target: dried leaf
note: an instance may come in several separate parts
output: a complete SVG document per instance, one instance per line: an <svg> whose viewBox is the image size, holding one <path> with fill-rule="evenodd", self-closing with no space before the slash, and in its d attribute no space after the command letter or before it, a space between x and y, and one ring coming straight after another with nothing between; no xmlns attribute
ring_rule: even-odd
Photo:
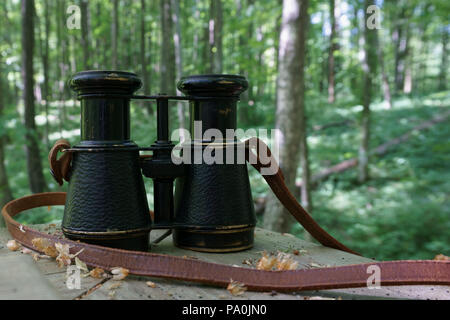
<svg viewBox="0 0 450 320"><path fill-rule="evenodd" d="M308 266L310 266L314 268L321 268L322 266L316 263L312 262L308 264L310 265Z"/></svg>
<svg viewBox="0 0 450 320"><path fill-rule="evenodd" d="M156 284L155 283L151 281L147 281L146 284L148 286L152 288L156 288Z"/></svg>
<svg viewBox="0 0 450 320"><path fill-rule="evenodd" d="M58 256L58 252L56 248L52 246L49 246L47 247L43 250L44 254L53 258L56 258Z"/></svg>
<svg viewBox="0 0 450 320"><path fill-rule="evenodd" d="M296 238L293 234L287 233L281 233L282 236L286 236L294 238Z"/></svg>
<svg viewBox="0 0 450 320"><path fill-rule="evenodd" d="M244 293L247 289L244 284L230 279L230 282L228 286L227 285L227 290L234 296L239 296L244 294Z"/></svg>
<svg viewBox="0 0 450 320"><path fill-rule="evenodd" d="M71 256L69 251L71 247L67 244L55 243L55 247L57 251L58 255L57 254L56 260L58 264L59 267L67 266L71 265Z"/></svg>
<svg viewBox="0 0 450 320"><path fill-rule="evenodd" d="M81 253L84 249L81 250L75 254L70 254L70 249L71 247L67 244L55 243L55 247L58 253L56 260L58 264L59 267L71 265L72 261L71 260Z"/></svg>
<svg viewBox="0 0 450 320"><path fill-rule="evenodd" d="M320 264L312 262L308 264L310 265L308 266L315 268L322 268L329 267L331 266L327 264L325 265Z"/></svg>
<svg viewBox="0 0 450 320"><path fill-rule="evenodd" d="M70 246L68 244L56 243L55 242L55 247L59 254L62 255L66 256L70 256Z"/></svg>
<svg viewBox="0 0 450 320"><path fill-rule="evenodd" d="M104 278L106 275L103 269L99 268L93 268L89 273L89 274L92 278L101 279L99 278Z"/></svg>
<svg viewBox="0 0 450 320"><path fill-rule="evenodd" d="M58 267L62 268L62 267L71 265L71 259L65 256L58 256L56 259L56 261L58 265Z"/></svg>
<svg viewBox="0 0 450 320"><path fill-rule="evenodd" d="M6 245L8 249L12 251L16 251L20 249L21 247L21 245L15 240L9 240Z"/></svg>
<svg viewBox="0 0 450 320"><path fill-rule="evenodd" d="M446 256L442 254L439 254L435 256L433 260L444 261L450 261L450 257Z"/></svg>
<svg viewBox="0 0 450 320"><path fill-rule="evenodd" d="M55 258L58 256L58 252L56 249L48 239L42 238L34 238L32 241L33 246L39 251L43 252L44 254L53 258Z"/></svg>
<svg viewBox="0 0 450 320"><path fill-rule="evenodd" d="M116 282L110 285L108 289L111 290L113 290L118 288L123 284L121 283L123 282L120 281Z"/></svg>
<svg viewBox="0 0 450 320"><path fill-rule="evenodd" d="M85 272L89 272L89 270L86 264L77 257L75 257L75 263L77 267L81 270Z"/></svg>
<svg viewBox="0 0 450 320"><path fill-rule="evenodd" d="M246 264L247 265L252 266L253 264L251 259L245 259L242 263L242 264Z"/></svg>
<svg viewBox="0 0 450 320"><path fill-rule="evenodd" d="M111 270L111 274L113 274L113 280L120 281L118 280L122 280L128 276L129 272L129 270L121 267L116 267Z"/></svg>
<svg viewBox="0 0 450 320"><path fill-rule="evenodd" d="M35 248L40 251L44 251L46 247L52 246L51 242L47 239L43 238L34 238L33 240L32 238L32 243Z"/></svg>
<svg viewBox="0 0 450 320"><path fill-rule="evenodd" d="M263 256L258 261L256 267L259 270L271 271L274 266L276 265L277 261L276 257L275 257L271 255L267 254L267 252L263 252Z"/></svg>
<svg viewBox="0 0 450 320"><path fill-rule="evenodd" d="M27 248L24 248L20 251L24 254L29 254L33 253L33 251Z"/></svg>
<svg viewBox="0 0 450 320"><path fill-rule="evenodd" d="M277 256L277 264L276 266L277 270L293 270L297 269L298 265L298 262L293 259L290 255L285 253L279 252Z"/></svg>

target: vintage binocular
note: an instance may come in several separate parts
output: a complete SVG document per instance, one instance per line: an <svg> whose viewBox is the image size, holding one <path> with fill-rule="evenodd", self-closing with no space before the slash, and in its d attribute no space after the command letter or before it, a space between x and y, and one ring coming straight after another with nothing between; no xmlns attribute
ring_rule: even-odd
<svg viewBox="0 0 450 320"><path fill-rule="evenodd" d="M69 177L69 184L62 226L63 233L70 239L122 249L145 251L149 249L149 234L151 229L171 229L175 246L188 249L209 252L234 252L252 247L256 221L246 163L207 163L203 161L191 163L174 163L172 153L174 145L169 138L169 100L188 100L190 111L190 132L192 139L184 143L181 153L193 153L210 148L213 152L225 147L238 149L244 143L236 139L217 139L203 138L208 129L217 129L225 138L227 129L236 129L237 115L237 102L241 93L247 89L248 83L244 77L233 75L203 75L184 77L178 82L178 88L186 96L170 96L163 94L152 96L133 95L141 86L141 80L133 73L118 71L86 71L75 74L70 81L70 87L76 92L81 103L81 141L76 145L64 151L73 153ZM148 147L139 147L130 138L130 100L157 101L157 140ZM154 193L153 220L150 214L142 175L153 179ZM151 151L153 155L147 156L140 155L140 151ZM201 127L194 125L201 120Z"/></svg>

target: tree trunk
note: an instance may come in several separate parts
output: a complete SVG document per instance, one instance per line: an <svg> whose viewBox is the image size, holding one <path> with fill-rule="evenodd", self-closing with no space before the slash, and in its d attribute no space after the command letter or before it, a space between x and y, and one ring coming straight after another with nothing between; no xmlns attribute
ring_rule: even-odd
<svg viewBox="0 0 450 320"><path fill-rule="evenodd" d="M407 63L406 63L404 79L403 89L403 93L408 94L410 94L412 91L412 87L413 85L412 80L413 82L412 75L412 66L414 62L413 61L413 55L411 52L408 56Z"/></svg>
<svg viewBox="0 0 450 320"><path fill-rule="evenodd" d="M12 193L9 184L6 167L5 166L5 149L4 151L5 143L5 135L0 133L0 208L2 208L5 204L13 199ZM0 56L0 92L6 92L6 88L3 85L3 63ZM5 100L3 93L0 97L0 119L2 118ZM0 227L3 227L5 225L2 217L0 217Z"/></svg>
<svg viewBox="0 0 450 320"><path fill-rule="evenodd" d="M149 73L147 69L148 62L146 56L146 23L145 19L146 13L146 0L141 0L141 12L140 17L141 21L140 30L140 51L141 71L143 82L143 89L144 95L150 95L150 82ZM153 109L148 103L145 103L146 109L149 115L154 115Z"/></svg>
<svg viewBox="0 0 450 320"><path fill-rule="evenodd" d="M330 23L331 27L330 42L328 60L328 103L335 103L335 59L334 54L337 49L337 40L336 38L337 32L336 11L335 0L329 0L329 5Z"/></svg>
<svg viewBox="0 0 450 320"><path fill-rule="evenodd" d="M392 107L392 102L390 86L387 74L386 73L384 60L384 56L383 43L381 39L377 37L378 43L377 53L379 62L382 80L382 86L384 99L387 104L387 109L391 109Z"/></svg>
<svg viewBox="0 0 450 320"><path fill-rule="evenodd" d="M209 43L210 65L210 72L219 74L222 73L223 66L222 35L223 16L222 9L222 0L210 0L210 9L209 32Z"/></svg>
<svg viewBox="0 0 450 320"><path fill-rule="evenodd" d="M376 68L376 48L377 28L371 29L364 27L364 48L365 54L362 62L363 66L362 67L364 76L363 83L363 110L361 116L361 144L359 149L358 164L358 179L361 183L366 181L369 176L368 170L369 156L370 126L370 106L372 95L372 77L375 76ZM364 8L374 4L372 0L365 0L365 4ZM368 21L369 15L365 9L365 21Z"/></svg>
<svg viewBox="0 0 450 320"><path fill-rule="evenodd" d="M49 47L50 25L50 13L49 2L48 0L44 0L44 40L40 39L41 45L41 56L43 72L44 79L43 83L42 92L42 103L45 103L45 130L44 137L46 149L48 151L50 150L49 133L50 133L48 117L49 113L49 104L51 95L50 93L49 76L50 72L49 71L50 66L49 63Z"/></svg>
<svg viewBox="0 0 450 320"><path fill-rule="evenodd" d="M5 166L5 159L4 140L4 136L0 137L0 208L2 208L5 204L13 199L12 191L11 190L9 184L6 167ZM5 225L3 219L0 215L0 227L3 227Z"/></svg>
<svg viewBox="0 0 450 320"><path fill-rule="evenodd" d="M33 193L37 193L42 192L46 189L46 185L42 170L42 166L39 148L37 138L37 134L35 122L34 87L34 71L33 62L34 40L34 0L22 0L22 74L24 89L23 87L24 113L24 120L26 131L26 154L28 174L30 188Z"/></svg>
<svg viewBox="0 0 450 320"><path fill-rule="evenodd" d="M68 69L67 48L67 43L66 32L61 28L57 28L58 57L58 61L60 73L57 82L59 95L58 98L58 102L62 105L58 105L59 123L59 127L61 136L62 138L62 131L63 123L65 123L66 118L65 95L66 97L67 87L66 82ZM65 26L66 20L66 15L64 2L60 1L56 1L56 25L58 26L62 25Z"/></svg>
<svg viewBox="0 0 450 320"><path fill-rule="evenodd" d="M118 0L114 0L113 3L113 13L111 29L112 31L111 41L112 49L112 69L117 71L118 67L118 54L117 49L118 45L119 29L119 23L118 10L119 2Z"/></svg>
<svg viewBox="0 0 450 320"><path fill-rule="evenodd" d="M107 59L104 57L106 56L105 51L107 50L102 50L102 45L105 40L100 36L96 36L98 37L94 37L95 48L97 48L98 49L94 51L95 57L94 65L95 69L105 69L106 67L106 63ZM102 25L101 18L102 11L102 7L100 2L97 2L95 10L96 22L96 28L98 28Z"/></svg>
<svg viewBox="0 0 450 320"><path fill-rule="evenodd" d="M286 184L290 190L294 192L296 172L298 165L300 148L304 153L303 158L307 157L304 105L304 72L306 48L306 38L309 19L307 11L308 7L308 0L284 0L279 44L277 89L276 126L278 130L275 138L275 142L279 149L279 163L284 173ZM264 227L279 232L289 232L294 220L273 194L269 193L268 203L264 217ZM310 170L306 170L307 175Z"/></svg>
<svg viewBox="0 0 450 320"><path fill-rule="evenodd" d="M172 14L171 1L165 0L160 0L160 7L162 35L160 70L161 77L160 92L168 94L175 94L175 54L173 36L173 27Z"/></svg>
<svg viewBox="0 0 450 320"><path fill-rule="evenodd" d="M395 66L394 70L395 74L394 78L395 80L395 88L397 93L403 90L404 84L405 73L406 65L405 65L408 52L409 33L408 16L408 11L405 4L399 3L400 7L401 6L399 15L397 17L396 26L393 35L393 39L395 46Z"/></svg>
<svg viewBox="0 0 450 320"><path fill-rule="evenodd" d="M192 59L194 66L195 70L197 70L199 63L198 65L199 51L199 35L201 34L201 30L197 29L196 27L192 36L192 44L193 48ZM194 5L194 17L195 21L200 21L200 17L199 0L195 0Z"/></svg>
<svg viewBox="0 0 450 320"><path fill-rule="evenodd" d="M420 26L420 35L421 33L420 39L421 51L419 61L419 76L417 80L416 78L415 84L415 88L416 92L425 93L427 78L426 74L427 74L428 46L429 48L428 40L428 36L427 32L429 25L430 21L428 17L431 5L431 2L424 5Z"/></svg>
<svg viewBox="0 0 450 320"><path fill-rule="evenodd" d="M89 5L87 0L81 0L80 4L81 12L81 43L83 51L83 66L84 70L89 70L90 68L89 55L89 46L90 42L89 35Z"/></svg>
<svg viewBox="0 0 450 320"><path fill-rule="evenodd" d="M182 53L181 34L180 17L181 19L180 12L180 4L178 0L171 0L171 3L173 11L172 16L173 20L173 24L175 27L175 31L173 35L174 47L175 56L175 60L176 78L179 79L183 76L183 64ZM185 119L185 110L184 105L181 101L177 101L177 111L179 126L179 128L186 128ZM177 90L177 93L180 94L182 93ZM183 136L179 138L184 138Z"/></svg>
<svg viewBox="0 0 450 320"><path fill-rule="evenodd" d="M441 62L439 78L439 90L446 90L447 86L447 84L446 79L447 79L446 75L448 64L448 47L447 45L448 41L449 33L445 27L442 27L442 47Z"/></svg>
<svg viewBox="0 0 450 320"><path fill-rule="evenodd" d="M238 120L240 124L249 124L249 102L251 99L251 88L248 88L241 96L241 101L239 107L239 118ZM248 59L250 58L249 53L249 48L248 41L252 40L253 34L253 25L252 21L247 28L247 34L240 34L238 40L240 53L242 51L242 55ZM237 15L240 19L244 19L243 13L246 9L243 5L243 1L239 0L236 2L237 8ZM249 77L248 70L244 69L242 65L243 64L239 64L239 74L242 75L248 79ZM249 0L247 5L253 5L253 0Z"/></svg>

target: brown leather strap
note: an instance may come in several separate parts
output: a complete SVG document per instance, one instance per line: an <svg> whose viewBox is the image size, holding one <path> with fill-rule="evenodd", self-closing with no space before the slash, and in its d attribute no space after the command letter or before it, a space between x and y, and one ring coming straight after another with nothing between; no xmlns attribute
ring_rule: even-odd
<svg viewBox="0 0 450 320"><path fill-rule="evenodd" d="M52 175L59 185L63 185L63 179L69 182L69 174L71 166L72 154L71 152L65 152L58 160L57 157L58 152L62 151L70 148L70 144L67 140L61 139L56 142L50 151L48 157L49 162L50 166L50 170Z"/></svg>
<svg viewBox="0 0 450 320"><path fill-rule="evenodd" d="M435 284L450 285L450 262L426 260L418 261L392 261L325 268L284 271L266 271L228 266L166 255L116 249L82 243L60 238L21 225L12 218L17 214L23 211L42 206L65 205L66 193L41 193L13 200L3 207L2 213L9 231L14 238L25 246L38 251L32 244L33 238L45 238L54 243L58 242L71 245L71 254L83 250L78 257L88 265L109 270L118 266L128 269L133 274L191 281L226 287L231 279L243 283L249 290L260 291L291 291L359 287L365 287L367 283L369 266L377 265L380 269L380 285L402 285ZM266 174L264 177L280 201L297 220L323 245L353 253L353 251L344 246L322 229L301 206L285 185L282 171L277 169L275 175ZM251 159L250 150L257 147L256 161L250 162L259 171L270 165L277 165L266 145L256 138L246 140L247 160ZM67 174L70 169L70 157L56 160L56 155L59 150L70 147L66 141L59 141L52 149L49 158L55 178L62 182L62 178L67 179ZM262 161L260 147L266 148L269 161Z"/></svg>
<svg viewBox="0 0 450 320"><path fill-rule="evenodd" d="M260 172L265 168L272 166L276 174L272 175L268 174L262 175L276 196L284 206L305 229L322 245L348 252L354 254L358 254L344 245L334 238L318 225L305 209L300 205L284 183L284 176L276 161L267 145L261 140L255 137L245 141L246 155L246 159ZM64 178L67 182L71 163L71 153L64 153L59 160L56 160L57 153L61 150L70 148L69 142L65 140L58 140L49 153L49 159L51 170L56 181L62 185ZM141 159L152 157L149 155L142 155ZM252 149L256 149L256 154L252 154ZM268 158L262 159L262 155L267 155Z"/></svg>
<svg viewBox="0 0 450 320"><path fill-rule="evenodd" d="M286 271L267 271L223 265L191 259L153 253L122 250L87 244L59 238L21 225L12 218L22 211L42 206L64 205L66 193L42 193L28 196L11 201L3 208L2 213L9 231L14 238L23 245L34 250L39 251L32 243L33 238L45 238L54 243L70 244L72 254L84 250L77 256L90 267L98 267L108 270L118 266L128 269L131 274L182 280L195 282L224 287L230 283L230 279L243 283L249 290L258 291L286 291L317 290L339 288L366 287L368 276L368 267L375 265L380 268L380 285L417 285L421 284L450 285L450 261L435 261L431 260L415 261L391 261L335 267Z"/></svg>
<svg viewBox="0 0 450 320"><path fill-rule="evenodd" d="M284 176L270 150L264 142L257 138L251 138L245 141L245 145L247 150L246 155L248 161L261 173L262 168L275 167L276 174L262 174L264 178L276 196L283 205L306 230L320 243L325 246L337 249L358 255L359 254L348 248L330 235L323 229L319 225L297 201L284 182ZM254 158L252 160L252 149L256 149L256 154L253 154ZM261 155L267 155L267 159L261 159ZM264 148L264 152L260 150Z"/></svg>

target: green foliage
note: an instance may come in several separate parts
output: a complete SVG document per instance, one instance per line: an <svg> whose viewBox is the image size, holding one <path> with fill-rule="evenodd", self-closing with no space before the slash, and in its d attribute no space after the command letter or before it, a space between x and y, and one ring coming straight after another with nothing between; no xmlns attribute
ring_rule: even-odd
<svg viewBox="0 0 450 320"><path fill-rule="evenodd" d="M349 171L331 177L320 185L313 194L314 211L313 215L324 228L351 248L366 256L382 260L387 259L431 259L438 253L449 255L450 233L450 199L447 193L450 189L449 144L450 129L447 121L414 135L406 142L397 146L390 152L381 158L373 157L370 169L372 178L368 183L361 185L357 183L355 171ZM397 100L392 111L387 111L374 104L372 128L373 135L372 147L399 136L420 123L450 109L450 91L442 94L426 96L415 100L404 98ZM358 129L350 127L337 127L328 129L320 135L318 142L310 143L312 168L313 172L357 155ZM299 235L303 234L301 227L295 226L293 232ZM311 136L309 141L315 141L319 137Z"/></svg>
<svg viewBox="0 0 450 320"><path fill-rule="evenodd" d="M344 243L365 255L379 259L430 258L439 253L449 254L450 236L450 208L448 195L450 188L450 159L449 126L447 121L417 134L385 156L371 159L371 181L362 185L357 183L355 169L330 177L313 192L313 215L321 225ZM313 174L340 162L357 156L360 139L359 120L362 100L363 74L361 63L363 12L362 0L339 1L342 18L338 22L336 61L336 103L330 105L327 100L327 85L329 38L329 0L310 1L305 80L308 142L310 150L310 166ZM449 0L419 1L381 1L382 29L378 31L387 76L392 88L395 72L396 50L393 38L395 28L399 25L409 28L409 65L412 69L413 89L407 96L398 91L391 111L384 109L380 72L373 74L374 100L372 106L371 148L375 147L406 132L423 121L450 108L450 92L437 92L443 54L441 41L443 32L448 32ZM244 74L251 84L239 105L238 128L273 128L276 120L276 88L278 47L282 1L223 0L223 73ZM23 115L21 68L21 20L20 1L0 1L0 60L0 77L2 81L2 111L0 115L0 135L5 137L5 163L11 188L15 198L29 194L25 155L26 142ZM49 136L50 145L60 138L68 139L73 145L79 141L79 106L65 84L71 75L83 68L83 54L80 30L68 30L64 24L66 7L79 1L48 0L50 13L49 56L49 83L51 96L48 102ZM209 0L180 0L180 15L183 75L205 73L208 65ZM112 2L104 0L89 0L90 68L110 70L112 55L111 45ZM119 69L141 73L140 58L140 1L120 0L119 5ZM159 92L161 28L159 13L159 1L146 0L145 24L146 58L152 94ZM131 108L132 138L138 145L149 146L155 139L156 118L148 115L142 103L133 103ZM41 52L45 38L45 8L43 0L36 0L35 56L34 61L36 93L42 92L44 79ZM52 180L47 163L47 147L45 143L45 101L36 95L36 120L45 177L51 191L66 191L67 185L60 187ZM20 222L29 224L54 222L62 217L62 208L44 208L19 216ZM260 175L250 169L250 177L254 198L264 197L270 191ZM350 123L317 131L314 126L343 121ZM149 202L152 207L152 182L145 178ZM409 17L400 21L398 16L401 9L405 9ZM292 231L302 237L303 230L296 225Z"/></svg>

